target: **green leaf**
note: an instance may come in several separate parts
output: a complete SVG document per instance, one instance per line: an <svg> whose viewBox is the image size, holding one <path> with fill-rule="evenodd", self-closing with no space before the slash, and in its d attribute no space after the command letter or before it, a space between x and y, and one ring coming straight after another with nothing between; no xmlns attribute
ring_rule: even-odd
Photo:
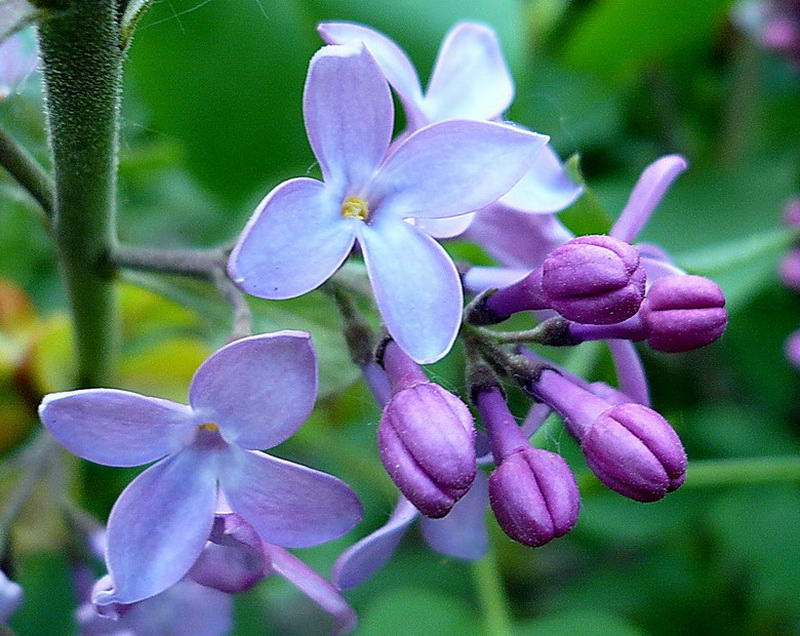
<svg viewBox="0 0 800 636"><path fill-rule="evenodd" d="M518 624L513 632L518 636L536 635L559 636L574 636L578 634L582 636L643 636L646 632L623 617L601 611L585 610L574 610L555 614L538 618Z"/></svg>
<svg viewBox="0 0 800 636"><path fill-rule="evenodd" d="M564 58L568 65L581 70L590 71L606 79L624 83L634 80L643 66L654 63L673 52L709 42L714 30L722 24L732 0L669 0L601 0L592 4L582 17L565 47Z"/></svg>
<svg viewBox="0 0 800 636"><path fill-rule="evenodd" d="M579 154L574 154L566 161L566 167L573 179L584 187L584 193L574 204L559 214L559 218L575 235L596 234L604 234L610 230L612 223L611 217L586 183L580 168L580 158Z"/></svg>

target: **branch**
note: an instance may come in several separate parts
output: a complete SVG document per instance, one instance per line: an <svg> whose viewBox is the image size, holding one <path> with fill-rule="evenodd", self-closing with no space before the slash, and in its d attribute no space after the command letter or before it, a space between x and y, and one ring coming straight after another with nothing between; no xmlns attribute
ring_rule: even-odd
<svg viewBox="0 0 800 636"><path fill-rule="evenodd" d="M32 197L37 202L48 220L54 215L54 185L51 177L26 150L22 147L6 132L0 129L0 163L11 175Z"/></svg>

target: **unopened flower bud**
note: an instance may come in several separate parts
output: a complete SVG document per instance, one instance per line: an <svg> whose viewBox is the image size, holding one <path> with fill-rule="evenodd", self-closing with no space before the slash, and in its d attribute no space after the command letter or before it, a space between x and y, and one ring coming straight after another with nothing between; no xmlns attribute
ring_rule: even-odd
<svg viewBox="0 0 800 636"><path fill-rule="evenodd" d="M569 532L576 523L580 507L579 491L573 475L566 462L557 454L544 450L529 447L518 451L505 458L489 478L489 494L490 504L499 524L506 534L516 541L529 546L540 546Z"/></svg>
<svg viewBox="0 0 800 636"><path fill-rule="evenodd" d="M781 280L785 286L795 290L800 291L800 248L793 248L782 258L779 268L779 272Z"/></svg>
<svg viewBox="0 0 800 636"><path fill-rule="evenodd" d="M724 308L725 300L723 293L717 284L707 278L691 275L676 275L663 278L654 282L640 311L640 316L647 330L647 342L654 349L666 352L682 352L702 347L716 341L723 333L727 325L728 316Z"/></svg>
<svg viewBox="0 0 800 636"><path fill-rule="evenodd" d="M800 330L797 330L790 335L785 344L785 354L790 363L796 367L800 368Z"/></svg>
<svg viewBox="0 0 800 636"><path fill-rule="evenodd" d="M677 435L667 421L654 410L639 404L630 403L615 406L602 413L590 426L580 441L589 466L602 482L622 495L644 502L655 501L677 488L684 482L687 464L686 454Z"/></svg>
<svg viewBox="0 0 800 636"><path fill-rule="evenodd" d="M640 264L639 253L635 247L612 237L603 235L589 235L573 239L551 252L542 265L542 290L550 306L568 319L576 322L590 324L616 324L632 316L638 311L644 297L646 275Z"/></svg>
<svg viewBox="0 0 800 636"><path fill-rule="evenodd" d="M382 461L388 473L400 490L424 515L434 518L445 516L460 497L464 495L474 480L476 471L475 436L474 422L468 408L461 400L438 385L430 382L424 382L401 390L394 394L384 409L378 429L379 450Z"/></svg>

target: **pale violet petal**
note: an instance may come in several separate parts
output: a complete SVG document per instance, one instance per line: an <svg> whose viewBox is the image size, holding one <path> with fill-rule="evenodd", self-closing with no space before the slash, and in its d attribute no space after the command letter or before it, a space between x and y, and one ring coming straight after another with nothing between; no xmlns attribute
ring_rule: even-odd
<svg viewBox="0 0 800 636"><path fill-rule="evenodd" d="M180 447L187 431L193 424L191 409L185 405L115 389L85 389L46 395L39 408L39 415L43 423L58 441L74 454L93 462L110 466L135 466L151 462L168 454Z"/></svg>
<svg viewBox="0 0 800 636"><path fill-rule="evenodd" d="M264 549L270 561L273 571L286 579L333 617L335 623L334 634L345 634L354 630L357 624L357 618L356 613L336 587L309 567L300 559L280 547L265 543Z"/></svg>
<svg viewBox="0 0 800 636"><path fill-rule="evenodd" d="M575 237L558 219L555 215L535 215L519 212L499 202L485 208L478 213L465 234L465 238L478 244L501 264L510 268L530 270L541 265L548 254L563 243Z"/></svg>
<svg viewBox="0 0 800 636"><path fill-rule="evenodd" d="M23 599L23 590L17 583L7 578L4 572L0 571L0 624L4 624L12 614L16 611Z"/></svg>
<svg viewBox="0 0 800 636"><path fill-rule="evenodd" d="M284 182L271 191L259 205L240 236L229 258L228 271L231 278L241 289L254 296L273 299L284 299L299 296L317 287L333 274L348 256L354 241L353 224L341 214L342 201L319 181L307 178L299 178Z"/></svg>
<svg viewBox="0 0 800 636"><path fill-rule="evenodd" d="M439 52L426 94L423 109L431 121L453 118L492 119L502 114L509 106L513 99L514 91L513 81L503 56L497 36L491 28L482 24L463 22L452 28L444 39Z"/></svg>
<svg viewBox="0 0 800 636"><path fill-rule="evenodd" d="M306 547L330 541L349 531L361 519L361 505L355 494L345 483L331 475L255 451L245 451L231 445L226 452L220 478L220 484L232 509L253 527L264 541L286 547Z"/></svg>
<svg viewBox="0 0 800 636"><path fill-rule="evenodd" d="M554 150L549 146L545 146L534 158L527 171L516 185L500 199L500 202L518 211L539 214L557 212L566 208L578 199L583 194L583 188L572 180Z"/></svg>
<svg viewBox="0 0 800 636"><path fill-rule="evenodd" d="M130 483L117 500L109 516L106 561L113 583L112 590L98 594L94 600L96 604L133 603L159 594L176 583L187 573L199 556L209 536L213 521L216 490L217 467L215 453L189 447L178 454L151 466Z"/></svg>
<svg viewBox="0 0 800 636"><path fill-rule="evenodd" d="M423 536L430 547L439 552L459 559L476 560L481 558L486 554L489 539L486 523L486 515L488 503L488 482L482 470L478 470L474 482L469 490L455 505L447 516L439 519L422 518L421 526Z"/></svg>
<svg viewBox="0 0 800 636"><path fill-rule="evenodd" d="M344 22L321 22L316 29L327 44L344 44L359 41L365 45L374 58L389 83L397 93L405 109L409 127L413 130L427 123L420 109L422 98L421 86L414 66L400 47L392 40L383 34L371 28L357 24Z"/></svg>
<svg viewBox="0 0 800 636"><path fill-rule="evenodd" d="M442 357L450 350L460 327L462 311L463 295L458 273L449 255L431 238L403 221L390 219L380 223L362 225L359 238L378 307L390 333L402 349L418 363L423 364L434 362Z"/></svg>
<svg viewBox="0 0 800 636"><path fill-rule="evenodd" d="M679 155L667 155L650 164L642 173L634 187L624 209L610 231L610 235L621 240L632 243L649 219L652 213L662 199L667 190L678 176L687 169L688 164L685 158Z"/></svg>
<svg viewBox="0 0 800 636"><path fill-rule="evenodd" d="M424 218L413 219L413 225L419 228L429 235L435 238L441 239L457 237L465 232L473 221L475 214L471 213L449 218Z"/></svg>
<svg viewBox="0 0 800 636"><path fill-rule="evenodd" d="M512 284L522 279L530 273L529 269L521 269L487 266L475 266L469 268L462 276L464 288L470 294L476 295L489 289L499 289Z"/></svg>
<svg viewBox="0 0 800 636"><path fill-rule="evenodd" d="M492 203L507 192L521 178L536 155L546 144L548 137L500 123L455 119L432 124L414 132L397 145L379 170L368 190L368 199L376 204L375 216L392 216L398 218L419 217L430 218L455 216L475 211Z"/></svg>
<svg viewBox="0 0 800 636"><path fill-rule="evenodd" d="M368 579L386 563L391 557L411 523L420 515L410 502L401 496L390 518L385 525L362 539L343 552L336 560L333 571L333 581L340 589L347 589L358 586Z"/></svg>
<svg viewBox="0 0 800 636"><path fill-rule="evenodd" d="M615 368L620 390L636 402L646 406L650 405L649 388L644 368L634 344L628 340L620 340L612 339L606 341L610 351Z"/></svg>
<svg viewBox="0 0 800 636"><path fill-rule="evenodd" d="M388 84L380 68L366 47L357 42L349 45L324 47L314 55L310 63L303 98L304 117L309 141L322 169L324 180L349 195L357 195L383 159L391 140L394 121L393 105Z"/></svg>
<svg viewBox="0 0 800 636"><path fill-rule="evenodd" d="M283 331L244 338L223 347L206 360L194 375L189 392L190 401L198 416L219 425L222 435L227 441L246 448L270 448L289 438L305 421L312 411L316 397L318 377L316 357L309 333L296 331Z"/></svg>

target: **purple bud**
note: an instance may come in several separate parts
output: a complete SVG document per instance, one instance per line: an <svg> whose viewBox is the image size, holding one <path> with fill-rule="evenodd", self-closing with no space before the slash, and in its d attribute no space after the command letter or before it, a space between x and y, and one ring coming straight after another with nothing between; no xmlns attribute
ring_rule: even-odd
<svg viewBox="0 0 800 636"><path fill-rule="evenodd" d="M785 344L785 350L786 356L790 363L799 368L800 368L800 330L799 330L792 333L787 340Z"/></svg>
<svg viewBox="0 0 800 636"><path fill-rule="evenodd" d="M795 290L800 291L800 248L792 248L783 258L779 267L779 273L781 280L785 286Z"/></svg>
<svg viewBox="0 0 800 636"><path fill-rule="evenodd" d="M622 495L644 502L655 501L677 488L684 482L687 463L686 455L679 438L667 421L655 411L642 405L630 403L615 406L605 411L593 422L580 441L589 466L602 482Z"/></svg>
<svg viewBox="0 0 800 636"><path fill-rule="evenodd" d="M458 398L435 383L424 382L396 392L384 409L378 429L378 436L380 456L388 473L400 490L424 515L434 518L445 516L460 497L464 495L474 480L476 471L475 432L473 419L466 405Z"/></svg>
<svg viewBox="0 0 800 636"><path fill-rule="evenodd" d="M542 449L524 448L505 458L489 478L489 496L490 504L500 526L509 537L523 544L534 547L542 545L569 532L576 523L580 507L579 492L574 477L567 464L559 455Z"/></svg>
<svg viewBox="0 0 800 636"><path fill-rule="evenodd" d="M641 309L640 314L648 332L647 342L654 349L666 352L682 352L705 346L717 340L723 333L727 325L728 316L724 308L725 302L724 294L716 283L706 278L692 275L677 275L665 277L654 282Z"/></svg>
<svg viewBox="0 0 800 636"><path fill-rule="evenodd" d="M793 229L800 229L800 197L796 197L788 201L785 208L783 218L784 224Z"/></svg>
<svg viewBox="0 0 800 636"><path fill-rule="evenodd" d="M612 324L621 322L637 312L644 296L646 275L640 264L639 251L627 243L606 235L590 235L573 239L550 253L542 265L542 290L550 306L569 320L590 324Z"/></svg>

